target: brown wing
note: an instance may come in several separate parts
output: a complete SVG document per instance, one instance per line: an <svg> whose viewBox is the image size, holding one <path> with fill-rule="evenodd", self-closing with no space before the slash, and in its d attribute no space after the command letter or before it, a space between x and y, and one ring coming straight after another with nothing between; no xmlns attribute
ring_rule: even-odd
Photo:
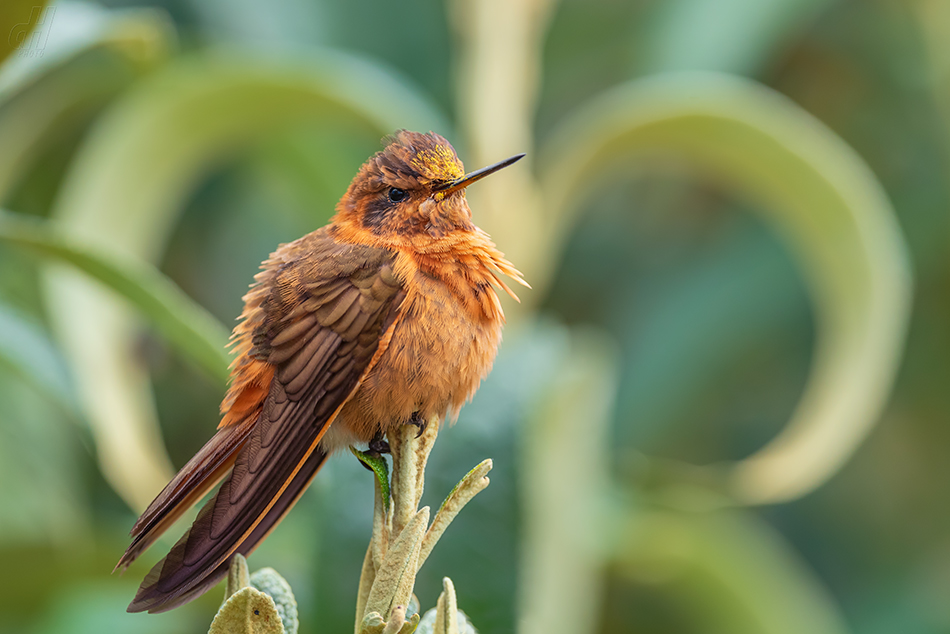
<svg viewBox="0 0 950 634"><path fill-rule="evenodd" d="M199 514L193 526L147 576L128 611L166 611L196 597L226 573L228 561L235 552L249 553L295 502L322 463L324 457L317 444L330 423L361 382L393 322L404 293L394 275L390 251L336 242L324 229L282 247L265 264L265 271L258 276L258 286L248 295L245 328L239 332L236 386L241 384L242 368L259 376L261 361L274 369L266 392L251 381L235 394L233 387L225 401L245 413L258 411L244 395L244 390L259 390L263 396L258 415L238 448L231 474ZM163 511L141 525L148 538L136 538L139 544L155 540L149 526L164 529L177 506L163 501ZM218 434L241 434L242 422L222 426ZM181 503L193 500L184 489L169 498ZM131 560L143 549L134 543L125 559Z"/></svg>
<svg viewBox="0 0 950 634"><path fill-rule="evenodd" d="M244 444L253 429L254 420L248 420L219 430L179 472L175 477L152 502L136 523L131 532L133 539L131 544L117 564L116 569L125 569L186 511L207 494L227 473L234 463L237 453Z"/></svg>
<svg viewBox="0 0 950 634"><path fill-rule="evenodd" d="M248 556L294 505L322 465L327 455L318 448L311 455L274 506L267 513L262 521L256 526L251 534L234 552ZM230 565L230 557L215 568L199 583L171 600L151 608L149 612L156 613L171 610L198 597L221 581L227 575ZM159 579L162 571L156 565L143 582L142 587L153 586ZM208 503L201 512L211 512L213 505ZM191 528L182 539L188 539Z"/></svg>

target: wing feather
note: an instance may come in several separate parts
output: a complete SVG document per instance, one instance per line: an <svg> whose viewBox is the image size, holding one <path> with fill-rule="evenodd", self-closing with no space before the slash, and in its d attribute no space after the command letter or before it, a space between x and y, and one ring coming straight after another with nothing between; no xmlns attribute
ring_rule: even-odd
<svg viewBox="0 0 950 634"><path fill-rule="evenodd" d="M336 242L324 229L279 249L265 264L265 272L258 277L259 287L248 294L245 324L239 325L236 349L273 367L272 380L249 431L232 454L233 468L219 489L202 509L192 527L148 575L128 610L162 612L195 598L221 578L233 553L249 551L272 529L306 487L325 457L318 445L329 424L358 387L397 316L404 293L392 269L392 254L385 250ZM241 403L240 394L229 393L224 402ZM238 371L251 364L239 360L235 365ZM237 434L229 425L218 432Z"/></svg>
<svg viewBox="0 0 950 634"><path fill-rule="evenodd" d="M125 569L186 511L203 497L225 476L235 460L237 452L246 441L252 428L252 424L246 423L221 428L179 472L148 507L133 527L131 533L133 541L118 563L116 569Z"/></svg>
<svg viewBox="0 0 950 634"><path fill-rule="evenodd" d="M312 454L285 492L244 542L234 551L248 557L257 546L292 508L325 461L326 454L318 450ZM221 581L228 574L231 558L229 557L208 574L202 581L189 590L171 594L168 601L152 608L150 612L154 613L167 611L184 604L198 597ZM138 593L147 597L151 595L152 589L160 577L164 564L164 560L149 573ZM149 609L147 603L139 604L134 600L128 610L135 612ZM190 530L179 540L179 544L189 538Z"/></svg>

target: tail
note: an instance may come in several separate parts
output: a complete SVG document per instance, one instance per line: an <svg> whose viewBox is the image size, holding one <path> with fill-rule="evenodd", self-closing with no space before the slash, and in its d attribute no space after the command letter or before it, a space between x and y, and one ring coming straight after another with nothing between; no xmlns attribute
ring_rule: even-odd
<svg viewBox="0 0 950 634"><path fill-rule="evenodd" d="M207 551L221 549L220 535L214 535L212 529L212 516L220 496L228 495L230 478L202 509L194 524L175 545L166 557L157 563L147 575L135 597L128 607L128 612L143 612L158 613L176 608L200 596L226 576L234 553L249 555L291 509L324 463L327 455L318 447L312 452L262 519L245 537L227 546L228 557L213 567L206 567L188 564L201 560Z"/></svg>
<svg viewBox="0 0 950 634"><path fill-rule="evenodd" d="M244 422L220 429L178 473L149 506L136 522L131 532L133 540L115 568L124 570L166 530L215 486L233 466L237 454L246 442L253 427L251 421Z"/></svg>

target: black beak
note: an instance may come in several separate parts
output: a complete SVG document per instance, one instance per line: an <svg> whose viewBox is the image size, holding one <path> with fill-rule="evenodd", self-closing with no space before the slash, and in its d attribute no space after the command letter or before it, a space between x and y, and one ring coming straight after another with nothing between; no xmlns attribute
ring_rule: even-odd
<svg viewBox="0 0 950 634"><path fill-rule="evenodd" d="M441 193L445 196L465 188L475 182L487 176L513 164L525 156L525 154L521 153L481 169L471 172L460 178L441 185L434 190Z"/></svg>

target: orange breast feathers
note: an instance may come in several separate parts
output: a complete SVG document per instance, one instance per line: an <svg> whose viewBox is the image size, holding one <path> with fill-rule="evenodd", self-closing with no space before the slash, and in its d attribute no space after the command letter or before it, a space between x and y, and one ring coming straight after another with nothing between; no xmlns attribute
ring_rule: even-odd
<svg viewBox="0 0 950 634"><path fill-rule="evenodd" d="M391 337L349 403L344 407L336 424L346 428L351 442L368 441L377 433L386 432L417 414L425 419L449 417L454 420L462 407L473 395L492 367L500 342L504 316L494 285L508 290L498 275L507 274L520 282L520 276L483 233L474 239L451 239L453 250L438 257L429 257L416 251L400 251L394 262L396 272L407 292L392 329Z"/></svg>

